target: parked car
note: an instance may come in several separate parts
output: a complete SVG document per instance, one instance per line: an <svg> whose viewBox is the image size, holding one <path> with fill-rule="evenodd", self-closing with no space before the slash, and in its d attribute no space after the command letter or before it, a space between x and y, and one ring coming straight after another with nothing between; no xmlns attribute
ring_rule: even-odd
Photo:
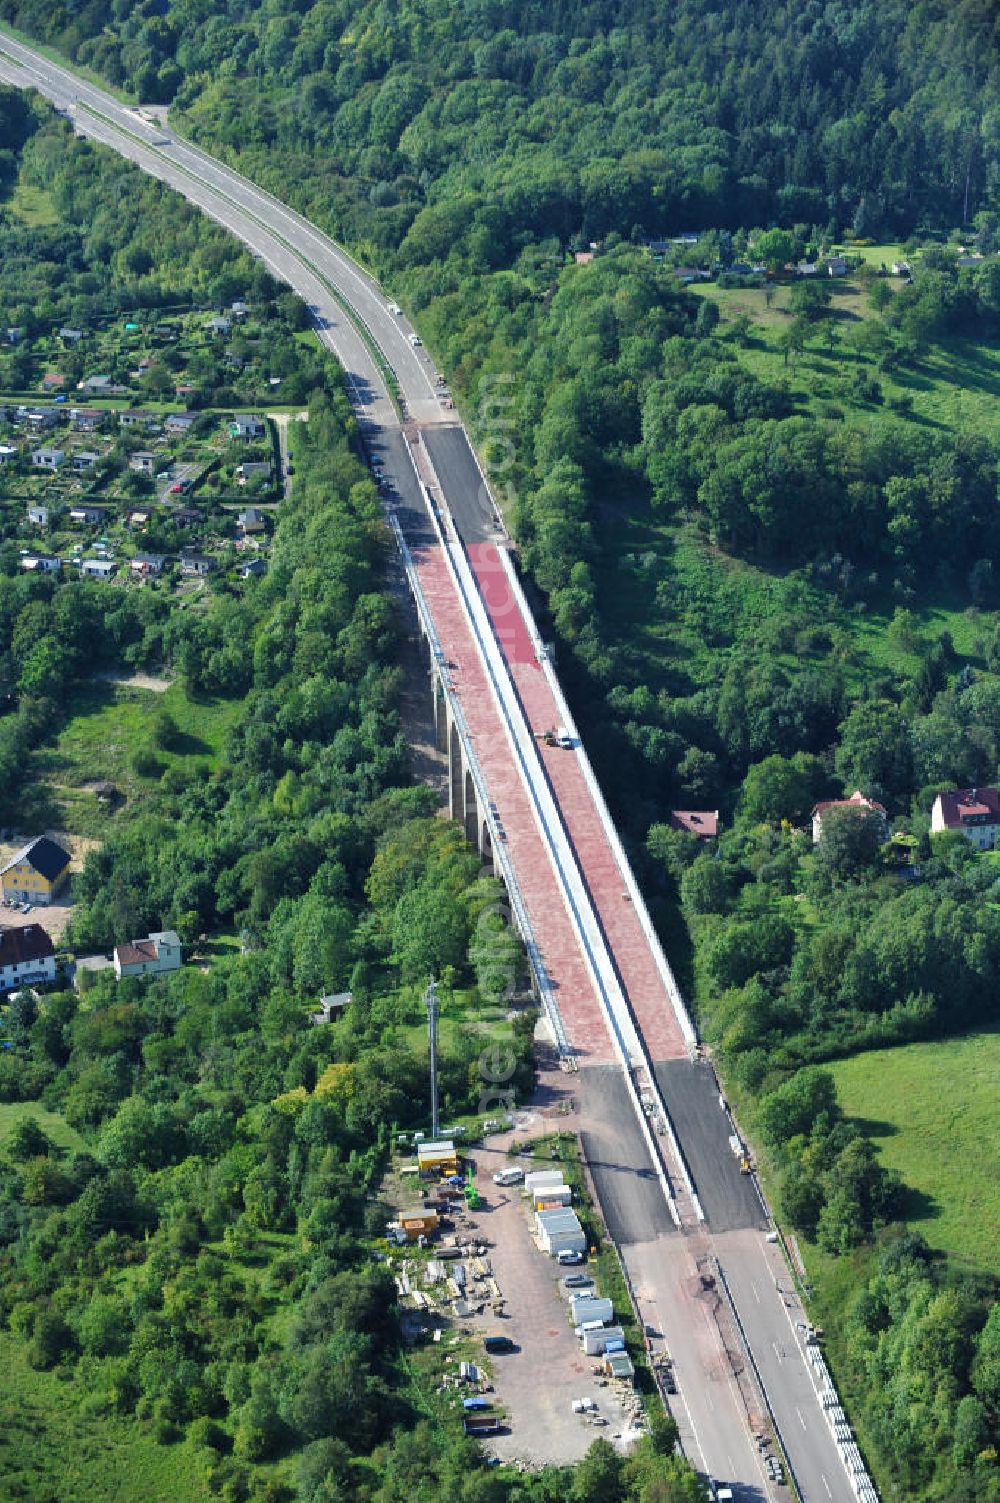
<svg viewBox="0 0 1000 1503"><path fill-rule="evenodd" d="M561 1280L562 1285L565 1289L576 1290L590 1290L594 1288L594 1282L588 1275L579 1273L566 1276Z"/></svg>
<svg viewBox="0 0 1000 1503"><path fill-rule="evenodd" d="M578 1251L564 1250L557 1254L557 1262L561 1265L565 1266L570 1265L578 1265L584 1263L585 1257L583 1253Z"/></svg>
<svg viewBox="0 0 1000 1503"><path fill-rule="evenodd" d="M499 1186L510 1186L522 1183L525 1177L525 1170L520 1167L511 1167L499 1171L493 1175L493 1182Z"/></svg>

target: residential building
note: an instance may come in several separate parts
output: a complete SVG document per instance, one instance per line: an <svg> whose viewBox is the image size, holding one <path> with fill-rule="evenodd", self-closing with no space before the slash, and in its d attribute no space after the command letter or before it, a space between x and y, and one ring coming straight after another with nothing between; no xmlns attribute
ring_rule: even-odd
<svg viewBox="0 0 1000 1503"><path fill-rule="evenodd" d="M95 451L80 450L72 454L72 464L74 471L79 472L87 471L96 465L101 456Z"/></svg>
<svg viewBox="0 0 1000 1503"><path fill-rule="evenodd" d="M67 877L71 858L69 853L48 836L40 836L29 842L14 854L0 870L0 886L3 896L22 903L29 902L46 905L51 903Z"/></svg>
<svg viewBox="0 0 1000 1503"><path fill-rule="evenodd" d="M78 344L81 340L83 336L82 330L74 328L65 327L59 329L58 334L59 338L65 343L72 345Z"/></svg>
<svg viewBox="0 0 1000 1503"><path fill-rule="evenodd" d="M973 787L942 792L935 798L931 818L931 828L934 833L949 830L958 831L980 850L992 850L996 848L1000 819L1000 796L996 787Z"/></svg>
<svg viewBox="0 0 1000 1503"><path fill-rule="evenodd" d="M88 558L81 561L79 567L81 576L106 581L112 579L117 571L117 563L107 559Z"/></svg>
<svg viewBox="0 0 1000 1503"><path fill-rule="evenodd" d="M232 324L229 318L220 315L211 318L208 322L207 326L212 334L216 336L224 336L229 334L231 330Z"/></svg>
<svg viewBox="0 0 1000 1503"><path fill-rule="evenodd" d="M125 514L125 521L128 526L142 528L148 525L152 514L149 508L129 508Z"/></svg>
<svg viewBox="0 0 1000 1503"><path fill-rule="evenodd" d="M64 387L66 378L62 373L55 371L47 371L43 376L41 382L42 389L46 392L55 391L60 391Z"/></svg>
<svg viewBox="0 0 1000 1503"><path fill-rule="evenodd" d="M237 531L244 536L262 533L266 528L266 521L265 514L259 508L251 507L238 514L237 521Z"/></svg>
<svg viewBox="0 0 1000 1503"><path fill-rule="evenodd" d="M107 413L99 409L87 408L75 408L70 410L70 417L76 429L82 432L94 432L100 427Z"/></svg>
<svg viewBox="0 0 1000 1503"><path fill-rule="evenodd" d="M848 271L848 265L846 257L842 255L834 255L827 258L826 264L828 276L837 278L845 276Z"/></svg>
<svg viewBox="0 0 1000 1503"><path fill-rule="evenodd" d="M181 944L175 931L164 931L150 934L147 938L130 941L115 947L113 955L115 973L118 980L124 977L160 974L178 969L181 964Z"/></svg>
<svg viewBox="0 0 1000 1503"><path fill-rule="evenodd" d="M29 523L35 526L45 527L49 524L50 510L48 507L37 505L29 505L27 512L27 516Z"/></svg>
<svg viewBox="0 0 1000 1503"><path fill-rule="evenodd" d="M31 452L31 462L33 467L55 471L61 467L65 460L65 451L47 447L41 447Z"/></svg>
<svg viewBox="0 0 1000 1503"><path fill-rule="evenodd" d="M125 386L115 382L109 374L96 374L85 378L79 383L77 389L87 391L93 394L107 397L125 395L127 390Z"/></svg>
<svg viewBox="0 0 1000 1503"><path fill-rule="evenodd" d="M329 1023L345 1009L353 1000L353 994L348 992L337 994L330 994L323 996L320 1000L318 1012L310 1014L310 1020L313 1024L320 1025Z"/></svg>
<svg viewBox="0 0 1000 1503"><path fill-rule="evenodd" d="M60 571L62 566L61 559L55 556L43 555L32 552L28 552L21 556L20 567L27 572L35 572L42 573L46 572L55 573Z"/></svg>
<svg viewBox="0 0 1000 1503"><path fill-rule="evenodd" d="M80 503L71 507L69 513L69 519L72 524L78 526L94 526L101 525L106 521L108 514L108 509L102 506Z"/></svg>
<svg viewBox="0 0 1000 1503"><path fill-rule="evenodd" d="M0 466L13 461L18 456L19 452L18 447L4 443L0 443Z"/></svg>
<svg viewBox="0 0 1000 1503"><path fill-rule="evenodd" d="M216 567L216 560L205 554L194 552L182 552L180 563L182 575L190 577L207 577Z"/></svg>
<svg viewBox="0 0 1000 1503"><path fill-rule="evenodd" d="M254 558L244 563L240 566L239 573L240 578L245 579L255 578L263 576L267 570L267 565L264 559Z"/></svg>
<svg viewBox="0 0 1000 1503"><path fill-rule="evenodd" d="M821 801L812 810L812 839L814 844L819 842L822 832L822 819L832 809L850 809L863 814L870 814L876 816L884 828L887 822L886 810L880 803L867 797L859 790L855 790L848 799Z"/></svg>
<svg viewBox="0 0 1000 1503"><path fill-rule="evenodd" d="M137 554L130 562L130 571L135 575L142 577L158 576L162 573L166 560L165 555L151 554Z"/></svg>
<svg viewBox="0 0 1000 1503"><path fill-rule="evenodd" d="M50 936L40 924L31 924L20 927L0 929L0 992L8 992L34 984L54 981L56 972L54 950Z"/></svg>
<svg viewBox="0 0 1000 1503"><path fill-rule="evenodd" d="M128 428L159 429L160 425L158 418L153 414L140 409L127 409L118 413L118 420L121 427Z"/></svg>
<svg viewBox="0 0 1000 1503"><path fill-rule="evenodd" d="M50 430L58 425L59 419L59 412L54 406L45 408L35 408L25 411L24 420L29 429L34 433L38 433Z"/></svg>
<svg viewBox="0 0 1000 1503"><path fill-rule="evenodd" d="M201 523L204 519L204 514L200 509L182 505L178 505L170 509L170 520L179 528L187 528Z"/></svg>
<svg viewBox="0 0 1000 1503"><path fill-rule="evenodd" d="M236 414L230 426L230 435L234 438L241 438L248 441L254 439L263 438L266 434L266 426L262 417L252 414Z"/></svg>
<svg viewBox="0 0 1000 1503"><path fill-rule="evenodd" d="M198 414L193 412L169 413L164 420L164 428L167 433L176 434L187 433L197 420Z"/></svg>
<svg viewBox="0 0 1000 1503"><path fill-rule="evenodd" d="M241 320L247 317L249 312L249 307L245 301L238 299L232 302L231 307L231 314L234 320Z"/></svg>
<svg viewBox="0 0 1000 1503"><path fill-rule="evenodd" d="M719 828L719 811L691 811L675 810L671 812L669 824L672 829L685 831L705 840L713 839L717 836Z"/></svg>
<svg viewBox="0 0 1000 1503"><path fill-rule="evenodd" d="M128 463L129 469L136 473L151 475L155 472L156 460L155 455L150 451L136 451L129 456Z"/></svg>
<svg viewBox="0 0 1000 1503"><path fill-rule="evenodd" d="M238 483L245 484L247 480L263 478L269 479L272 472L271 461L247 461L238 466L236 472Z"/></svg>

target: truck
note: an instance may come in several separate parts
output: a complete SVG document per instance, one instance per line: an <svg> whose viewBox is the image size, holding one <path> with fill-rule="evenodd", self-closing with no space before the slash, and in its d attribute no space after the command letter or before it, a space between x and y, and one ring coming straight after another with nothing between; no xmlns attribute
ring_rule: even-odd
<svg viewBox="0 0 1000 1503"><path fill-rule="evenodd" d="M486 1352L495 1354L506 1353L513 1349L513 1342L511 1338L501 1332L490 1332L483 1336L483 1345Z"/></svg>

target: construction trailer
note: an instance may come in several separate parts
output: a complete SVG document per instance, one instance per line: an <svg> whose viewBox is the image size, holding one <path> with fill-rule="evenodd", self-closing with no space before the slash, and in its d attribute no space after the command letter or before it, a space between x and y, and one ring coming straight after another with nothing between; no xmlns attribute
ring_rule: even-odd
<svg viewBox="0 0 1000 1503"><path fill-rule="evenodd" d="M572 1201L572 1189L564 1184L555 1185L538 1187L532 1193L532 1209L536 1211L556 1209L569 1206Z"/></svg>
<svg viewBox="0 0 1000 1503"><path fill-rule="evenodd" d="M524 1178L524 1191L530 1197L539 1189L544 1186L557 1186L563 1183L563 1171L559 1169L534 1170L526 1174Z"/></svg>
<svg viewBox="0 0 1000 1503"><path fill-rule="evenodd" d="M570 1304L570 1314L574 1326L596 1321L606 1323L613 1320L613 1304L610 1298L596 1297L590 1293L572 1297Z"/></svg>
<svg viewBox="0 0 1000 1503"><path fill-rule="evenodd" d="M497 1415L490 1413L465 1413L463 1422L466 1435L478 1436L495 1434L500 1430L501 1422Z"/></svg>
<svg viewBox="0 0 1000 1503"><path fill-rule="evenodd" d="M606 1326L598 1328L585 1329L581 1338L583 1350L587 1355L601 1356L608 1352L624 1351L624 1332L620 1326Z"/></svg>
<svg viewBox="0 0 1000 1503"><path fill-rule="evenodd" d="M587 1245L586 1237L576 1213L568 1208L536 1212L535 1219L537 1236L543 1249L553 1257L565 1252L585 1253Z"/></svg>
<svg viewBox="0 0 1000 1503"><path fill-rule="evenodd" d="M447 1176L458 1172L458 1160L454 1142L448 1139L421 1141L417 1145L417 1162L421 1177Z"/></svg>
<svg viewBox="0 0 1000 1503"><path fill-rule="evenodd" d="M421 1236L430 1237L437 1233L439 1226L439 1217L437 1211L420 1209L413 1211L401 1212L398 1218L398 1223L409 1241L417 1241Z"/></svg>
<svg viewBox="0 0 1000 1503"><path fill-rule="evenodd" d="M626 1352L605 1353L603 1366L606 1374L610 1377L631 1382L634 1378L634 1365Z"/></svg>

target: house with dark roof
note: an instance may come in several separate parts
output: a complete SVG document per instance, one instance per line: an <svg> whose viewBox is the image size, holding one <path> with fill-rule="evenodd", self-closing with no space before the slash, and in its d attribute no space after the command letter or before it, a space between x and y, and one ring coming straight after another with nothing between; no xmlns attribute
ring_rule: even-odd
<svg viewBox="0 0 1000 1503"><path fill-rule="evenodd" d="M196 422L199 415L195 412L180 412L167 414L163 426L168 433L179 434L186 433Z"/></svg>
<svg viewBox="0 0 1000 1503"><path fill-rule="evenodd" d="M237 521L237 531L242 536L260 533L266 530L266 517L264 512L255 507L250 507L238 514Z"/></svg>
<svg viewBox="0 0 1000 1503"><path fill-rule="evenodd" d="M719 811L691 811L673 810L670 817L670 828L687 832L706 840L716 838L719 827Z"/></svg>
<svg viewBox="0 0 1000 1503"><path fill-rule="evenodd" d="M116 946L113 953L113 960L116 977L135 976L159 974L177 969L181 966L181 943L175 931L163 931L151 934L145 939L138 939Z"/></svg>
<svg viewBox="0 0 1000 1503"><path fill-rule="evenodd" d="M236 414L230 426L230 437L235 438L241 438L247 441L264 437L266 433L266 428L263 418L255 414Z"/></svg>
<svg viewBox="0 0 1000 1503"><path fill-rule="evenodd" d="M0 888L4 897L21 903L30 902L45 905L50 904L66 879L71 858L69 853L48 836L40 836L29 842L13 855L4 866L0 867Z"/></svg>
<svg viewBox="0 0 1000 1503"><path fill-rule="evenodd" d="M822 801L814 806L812 813L812 839L814 844L818 843L822 834L822 822L826 813L833 809L849 809L864 815L873 815L878 818L884 829L887 822L886 810L880 803L866 796L859 790L855 790L848 799Z"/></svg>
<svg viewBox="0 0 1000 1503"><path fill-rule="evenodd" d="M55 957L51 938L40 924L34 923L23 926L0 929L0 992L9 992L28 985L55 981Z"/></svg>
<svg viewBox="0 0 1000 1503"><path fill-rule="evenodd" d="M80 503L70 508L69 515L70 523L77 526L93 526L102 525L106 522L109 512L107 507L85 503Z"/></svg>
<svg viewBox="0 0 1000 1503"><path fill-rule="evenodd" d="M996 848L998 832L1000 828L1000 796L996 787L975 787L941 792L937 795L932 809L931 820L931 832L951 830L960 832L980 850L992 850Z"/></svg>

